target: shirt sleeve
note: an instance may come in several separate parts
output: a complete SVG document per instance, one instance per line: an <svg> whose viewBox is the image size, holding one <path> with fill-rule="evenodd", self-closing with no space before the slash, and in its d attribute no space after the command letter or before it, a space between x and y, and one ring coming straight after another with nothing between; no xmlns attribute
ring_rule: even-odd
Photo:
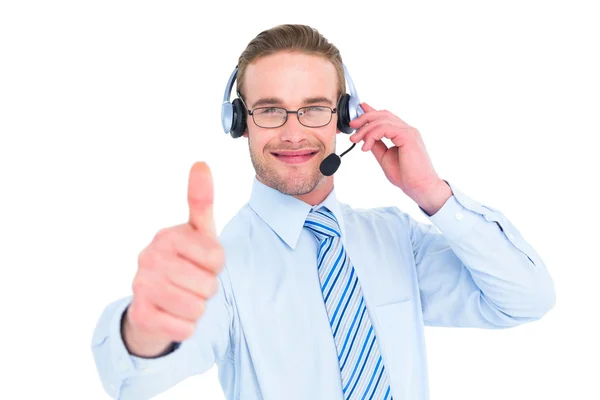
<svg viewBox="0 0 600 400"><path fill-rule="evenodd" d="M554 307L556 301L554 283L542 259L504 214L498 210L482 204L468 197L455 186L447 182L453 194L436 214L430 216L422 209L423 214L433 223L428 224L417 221L406 213L402 213L410 232L425 325L455 327L506 328L537 320Z"/></svg>
<svg viewBox="0 0 600 400"><path fill-rule="evenodd" d="M130 304L132 296L125 297L110 304L103 311L93 333L92 350L99 376L104 389L113 399L148 399L166 390L190 376L203 373L214 365L228 359L232 359L234 326L233 311L231 304L230 287L225 267L219 278L219 289L215 295L207 301L205 311L198 321L194 334L188 339L180 343L168 354L155 358L143 358L129 354L124 344L121 334L121 320L124 312Z"/></svg>

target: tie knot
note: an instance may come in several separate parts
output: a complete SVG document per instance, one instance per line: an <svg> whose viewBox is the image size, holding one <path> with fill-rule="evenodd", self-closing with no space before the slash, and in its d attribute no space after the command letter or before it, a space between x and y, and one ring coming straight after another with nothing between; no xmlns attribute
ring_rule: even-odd
<svg viewBox="0 0 600 400"><path fill-rule="evenodd" d="M321 241L329 237L335 236L340 237L340 227L333 213L325 207L322 207L316 210L312 210L308 215L304 224L317 238Z"/></svg>

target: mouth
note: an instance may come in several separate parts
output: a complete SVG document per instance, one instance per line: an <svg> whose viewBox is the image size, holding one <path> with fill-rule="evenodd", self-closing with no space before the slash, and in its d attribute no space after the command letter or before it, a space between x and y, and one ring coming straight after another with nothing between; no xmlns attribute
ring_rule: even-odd
<svg viewBox="0 0 600 400"><path fill-rule="evenodd" d="M276 158L281 161L285 163L292 164L296 164L303 163L314 157L318 152L318 150L312 150L308 150L294 151L288 151L272 152L271 154Z"/></svg>

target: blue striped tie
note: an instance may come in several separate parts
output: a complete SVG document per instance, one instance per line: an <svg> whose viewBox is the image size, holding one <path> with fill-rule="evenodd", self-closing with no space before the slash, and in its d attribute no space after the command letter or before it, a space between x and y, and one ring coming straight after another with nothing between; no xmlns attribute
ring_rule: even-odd
<svg viewBox="0 0 600 400"><path fill-rule="evenodd" d="M317 262L322 291L338 355L340 366L344 399L391 399L390 387L380 351L364 300L359 282L353 266L341 242L339 226L335 217L325 206L309 213L304 226L315 235L320 244L317 258Z"/></svg>

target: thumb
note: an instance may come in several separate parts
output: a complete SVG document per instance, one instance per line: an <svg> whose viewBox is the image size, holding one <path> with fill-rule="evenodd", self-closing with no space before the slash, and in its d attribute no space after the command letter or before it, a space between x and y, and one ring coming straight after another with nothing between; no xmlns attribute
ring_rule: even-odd
<svg viewBox="0 0 600 400"><path fill-rule="evenodd" d="M195 230L199 230L214 236L216 236L216 232L213 211L214 191L211 170L205 162L195 162L190 171L188 186L189 223Z"/></svg>

